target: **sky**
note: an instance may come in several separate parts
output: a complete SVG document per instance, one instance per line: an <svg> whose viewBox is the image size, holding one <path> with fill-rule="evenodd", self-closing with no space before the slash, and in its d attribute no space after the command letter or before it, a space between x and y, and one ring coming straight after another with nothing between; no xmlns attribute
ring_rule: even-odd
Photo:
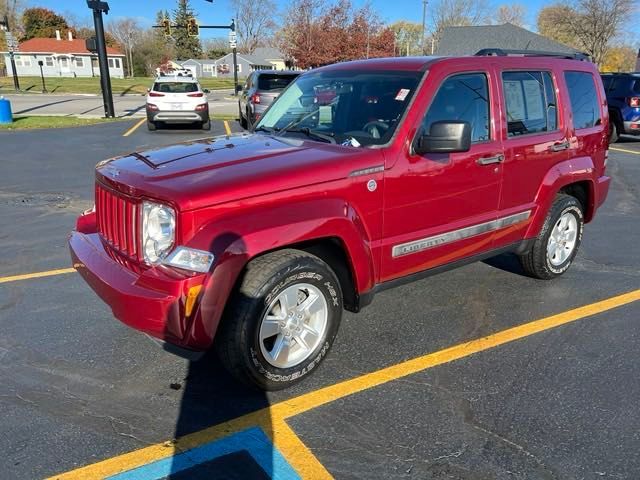
<svg viewBox="0 0 640 480"><path fill-rule="evenodd" d="M111 11L105 19L107 21L116 17L137 17L142 25L149 26L153 23L156 12L162 9L173 10L177 0L107 0ZM399 20L406 20L421 23L422 19L422 0L369 0L374 9L379 13L383 20L390 23ZM203 0L191 0L191 4L198 15L199 24L228 24L233 16L232 0L214 0L213 4ZM63 14L70 13L78 19L87 23L91 23L91 15L85 0L26 0L26 6L42 6ZM551 3L551 0L523 0L519 3L525 4L528 10L527 15L527 27L535 30L535 20L538 10L547 3ZM212 36L222 36L215 30L203 30L200 35L205 38ZM284 10L289 2L285 0L275 0L280 10ZM490 4L498 5L511 3L510 0L490 0ZM352 0L355 6L363 4L365 0ZM429 8L430 1L427 5L427 11Z"/></svg>

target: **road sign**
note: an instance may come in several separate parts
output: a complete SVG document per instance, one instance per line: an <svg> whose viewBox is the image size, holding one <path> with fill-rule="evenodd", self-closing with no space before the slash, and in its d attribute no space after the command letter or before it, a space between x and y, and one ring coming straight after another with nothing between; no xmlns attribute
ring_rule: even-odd
<svg viewBox="0 0 640 480"><path fill-rule="evenodd" d="M231 31L229 34L229 44L230 48L236 48L237 46L237 36L235 31Z"/></svg>

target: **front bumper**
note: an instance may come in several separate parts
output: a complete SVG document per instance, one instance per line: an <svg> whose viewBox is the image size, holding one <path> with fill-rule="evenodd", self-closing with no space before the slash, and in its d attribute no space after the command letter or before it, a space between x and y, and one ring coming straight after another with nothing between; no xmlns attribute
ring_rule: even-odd
<svg viewBox="0 0 640 480"><path fill-rule="evenodd" d="M209 120L209 109L201 111L171 111L157 110L155 111L147 109L147 119L152 122L178 123L182 123L205 122Z"/></svg>
<svg viewBox="0 0 640 480"><path fill-rule="evenodd" d="M191 287L203 284L205 274L189 277L183 277L165 272L160 268L151 268L137 272L120 263L126 263L124 259L116 260L118 253L108 251L98 233L85 234L78 232L72 232L69 239L69 244L74 267L102 300L110 306L115 317L127 325L160 340L188 350L201 350L196 346L186 344L185 340L191 319L185 315L187 293Z"/></svg>

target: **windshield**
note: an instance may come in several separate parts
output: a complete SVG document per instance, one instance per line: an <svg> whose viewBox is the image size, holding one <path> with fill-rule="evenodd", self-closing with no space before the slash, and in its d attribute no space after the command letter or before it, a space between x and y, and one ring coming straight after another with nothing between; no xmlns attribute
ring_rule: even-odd
<svg viewBox="0 0 640 480"><path fill-rule="evenodd" d="M315 133L314 139L322 137L331 139L337 143L359 146L378 145L387 143L391 138L424 73L412 71L397 71L329 70L308 73L298 78L275 102L256 126L256 130L273 130L282 135L290 135Z"/></svg>
<svg viewBox="0 0 640 480"><path fill-rule="evenodd" d="M157 92L170 93L189 93L198 91L198 87L197 83L193 82L158 82L154 84L153 90Z"/></svg>
<svg viewBox="0 0 640 480"><path fill-rule="evenodd" d="M284 75L270 74L261 74L258 79L258 90L276 90L283 89L296 78L297 75L288 74Z"/></svg>

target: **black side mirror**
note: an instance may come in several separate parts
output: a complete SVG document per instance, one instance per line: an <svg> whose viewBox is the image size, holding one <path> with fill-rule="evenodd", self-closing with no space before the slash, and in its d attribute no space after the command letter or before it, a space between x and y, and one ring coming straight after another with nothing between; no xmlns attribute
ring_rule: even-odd
<svg viewBox="0 0 640 480"><path fill-rule="evenodd" d="M204 90L203 88L203 93L207 94L210 93L210 90L205 88Z"/></svg>
<svg viewBox="0 0 640 480"><path fill-rule="evenodd" d="M471 127L469 122L463 121L438 121L431 124L429 134L419 136L414 145L414 151L417 154L434 153L442 153L465 152L469 150L471 145Z"/></svg>
<svg viewBox="0 0 640 480"><path fill-rule="evenodd" d="M235 92L238 93L242 91L243 90L243 86L241 85L236 85L235 88Z"/></svg>

